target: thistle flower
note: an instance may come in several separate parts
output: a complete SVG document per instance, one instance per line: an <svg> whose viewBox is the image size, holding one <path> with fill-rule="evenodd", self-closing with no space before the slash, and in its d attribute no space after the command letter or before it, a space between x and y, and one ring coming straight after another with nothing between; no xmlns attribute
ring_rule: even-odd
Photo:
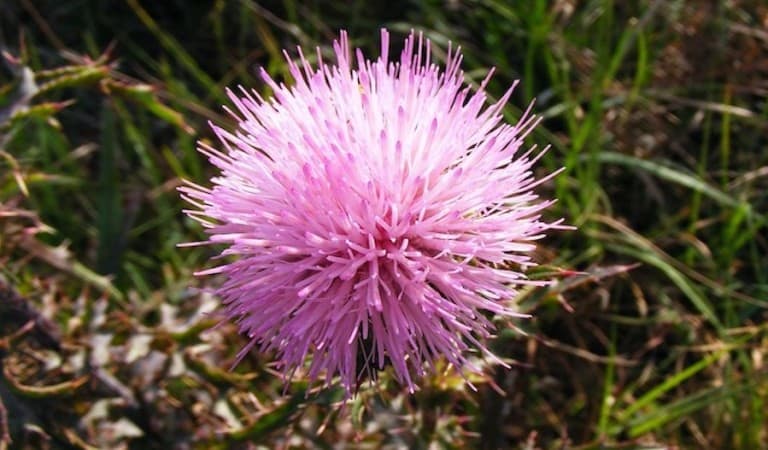
<svg viewBox="0 0 768 450"><path fill-rule="evenodd" d="M226 244L223 255L236 257L198 275L221 274L225 281L215 290L223 304L223 312L250 341L239 355L240 359L255 346L262 352L272 352L286 375L308 362L309 379L325 375L329 384L336 375L350 393L363 375L391 364L396 378L413 392L415 376L424 375L441 356L459 370L479 371L465 356L471 346L490 354L483 342L494 328L487 313L521 318L513 303L517 286L547 283L528 280L523 272L534 264L529 255L543 232L560 224L541 221L540 212L553 202L539 200L532 189L550 177L536 181L531 170L538 156L522 150L523 140L539 120L527 110L515 125L504 124L501 112L514 87L489 106L484 89L491 73L475 93L464 84L460 51L449 46L444 69L433 62L429 41L411 32L397 61L390 60L388 31L382 30L381 56L372 62L357 49L354 63L345 32L334 44L335 66L324 62L318 49L316 67L309 63L300 50L297 64L287 57L293 86L276 82L262 69L261 76L274 93L270 100L246 88L227 92L237 110L228 110L239 124L233 132L212 124L222 149L200 143L200 149L221 172L210 189L190 183L181 189L185 198L198 209L185 212L206 226L209 237L203 244Z"/></svg>

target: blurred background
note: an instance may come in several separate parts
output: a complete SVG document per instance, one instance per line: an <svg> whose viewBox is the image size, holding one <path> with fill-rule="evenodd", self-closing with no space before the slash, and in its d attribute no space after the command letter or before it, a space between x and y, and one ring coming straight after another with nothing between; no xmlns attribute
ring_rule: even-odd
<svg viewBox="0 0 768 450"><path fill-rule="evenodd" d="M0 0L0 406L0 449L226 449L275 448L768 449L768 232L768 4L761 0L361 1L294 1ZM216 248L176 248L177 243L204 238L201 227L185 217L176 189L184 178L205 184L214 171L195 149L197 140L212 141L208 120L233 127L223 110L226 87L241 84L269 94L256 74L260 65L280 80L288 75L282 48L294 58L296 45L326 52L341 28L370 57L378 56L380 27L390 28L396 48L411 29L424 31L441 59L449 41L463 46L466 82L476 85L492 67L497 68L488 92L499 97L514 80L522 80L504 114L513 122L533 98L543 119L529 143L552 147L540 164L541 175L564 166L565 172L539 189L542 196L560 199L547 214L579 227L576 231L555 233L542 242L535 259L543 265L530 276L559 278L553 287L522 292L520 306L535 318L511 324L501 321L491 348L511 364L510 370L483 361L485 376L470 377L477 390L448 368L422 381L420 391L411 396L385 372L376 387L364 384L356 397L341 407L342 391L307 385L298 375L286 388L267 355L251 354L233 371L228 370L245 341L228 324L207 332L216 300L200 290L217 279L196 280L191 272L206 267Z"/></svg>

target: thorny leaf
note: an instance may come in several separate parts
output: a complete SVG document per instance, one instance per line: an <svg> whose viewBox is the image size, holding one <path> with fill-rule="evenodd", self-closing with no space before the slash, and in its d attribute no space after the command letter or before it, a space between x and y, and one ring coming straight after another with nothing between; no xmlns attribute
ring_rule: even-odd
<svg viewBox="0 0 768 450"><path fill-rule="evenodd" d="M24 110L29 107L31 100L39 91L39 87L35 81L35 74L29 67L23 66L17 62L7 53L3 52L5 65L10 68L16 79L14 84L15 89L9 89L10 93L7 99L0 98L0 125L6 122L14 115Z"/></svg>
<svg viewBox="0 0 768 450"><path fill-rule="evenodd" d="M102 82L102 88L109 93L115 93L141 105L161 119L175 126L189 134L193 134L194 130L186 123L182 114L175 110L161 103L156 94L154 87L146 84L129 84L110 79L104 79Z"/></svg>

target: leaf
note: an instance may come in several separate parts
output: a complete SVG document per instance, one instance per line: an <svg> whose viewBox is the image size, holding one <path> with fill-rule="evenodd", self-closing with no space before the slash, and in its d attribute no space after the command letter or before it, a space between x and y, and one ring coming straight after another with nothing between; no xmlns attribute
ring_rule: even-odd
<svg viewBox="0 0 768 450"><path fill-rule="evenodd" d="M163 104L157 97L154 87L146 84L136 84L130 85L125 83L121 83L111 79L105 79L102 85L109 92L115 93L142 106L159 118L173 125L187 133L191 134L195 131L186 123L182 114Z"/></svg>
<svg viewBox="0 0 768 450"><path fill-rule="evenodd" d="M242 387L258 375L254 373L244 374L239 374L227 371L215 366L209 365L196 357L191 349L187 349L183 354L185 362L191 370L195 371L199 375L216 385L223 386L233 385Z"/></svg>
<svg viewBox="0 0 768 450"><path fill-rule="evenodd" d="M14 68L18 78L14 92L6 106L0 108L0 126L16 114L28 108L31 100L40 90L35 82L35 74L31 69L25 66L15 67Z"/></svg>
<svg viewBox="0 0 768 450"><path fill-rule="evenodd" d="M19 395L30 398L70 397L76 395L77 391L88 382L90 378L87 374L73 380L57 384L45 386L33 386L25 385L18 381L10 371L9 366L4 366L2 374L12 391Z"/></svg>
<svg viewBox="0 0 768 450"><path fill-rule="evenodd" d="M734 385L730 384L702 390L694 394L671 403L667 404L662 408L655 408L649 413L638 417L629 423L630 427L628 433L631 439L637 437L687 416L696 411L706 407L726 400L755 386L752 382Z"/></svg>
<svg viewBox="0 0 768 450"><path fill-rule="evenodd" d="M253 423L244 428L230 432L227 436L228 439L235 442L248 440L249 441L258 441L269 433L273 431L289 425L294 415L299 411L302 404L307 402L306 388L301 388L284 403L258 417Z"/></svg>
<svg viewBox="0 0 768 450"><path fill-rule="evenodd" d="M51 247L39 241L33 236L25 236L19 240L20 246L32 255L39 258L57 268L73 275L104 292L109 294L113 298L119 301L123 301L123 295L112 283L110 279L98 274L72 258L71 254L65 246Z"/></svg>
<svg viewBox="0 0 768 450"><path fill-rule="evenodd" d="M712 364L723 355L724 351L720 351L710 355L687 367L681 371L670 376L661 383L639 398L618 414L619 423L624 423L634 414L647 406L667 392L677 387L685 381ZM660 411L665 408L659 408Z"/></svg>
<svg viewBox="0 0 768 450"><path fill-rule="evenodd" d="M640 266L640 264L631 264L629 265L621 265L599 266L591 268L585 271L573 272L565 272L561 271L559 275L565 275L567 276L550 288L551 293L555 294L559 294L583 285L589 283L596 283L608 278L621 274L626 273Z"/></svg>
<svg viewBox="0 0 768 450"><path fill-rule="evenodd" d="M645 171L660 178L683 186L700 193L721 204L721 205L735 208L742 206L747 208L749 215L755 213L750 206L730 196L699 178L668 165L653 161L641 159L636 157L614 152L600 152L596 156L600 162L616 164Z"/></svg>
<svg viewBox="0 0 768 450"><path fill-rule="evenodd" d="M49 93L53 91L65 88L81 86L94 83L108 76L110 69L106 66L97 66L87 65L85 66L73 66L74 70L71 72L53 79L41 85L36 95L38 96Z"/></svg>
<svg viewBox="0 0 768 450"><path fill-rule="evenodd" d="M656 254L650 251L635 248L625 245L606 244L606 247L618 253L628 255L655 267L663 272L685 295L702 315L717 329L719 333L724 334L725 328L707 299L698 287L688 278L683 274Z"/></svg>

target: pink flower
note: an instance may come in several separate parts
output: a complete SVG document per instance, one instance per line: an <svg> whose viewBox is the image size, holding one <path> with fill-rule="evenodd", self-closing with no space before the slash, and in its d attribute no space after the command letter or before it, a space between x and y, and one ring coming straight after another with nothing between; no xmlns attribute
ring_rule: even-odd
<svg viewBox="0 0 768 450"><path fill-rule="evenodd" d="M491 355L483 343L494 327L484 312L522 318L515 310L516 286L547 283L527 280L522 271L536 264L528 256L545 231L560 224L542 222L541 211L553 202L539 200L532 189L550 177L536 181L531 169L538 157L522 149L523 139L539 121L527 111L515 126L502 122L502 109L511 94L512 88L497 102L487 106L484 88L491 74L474 94L464 83L459 50L449 48L444 69L432 60L429 41L411 32L398 61L389 59L389 32L382 30L381 57L368 61L358 49L352 58L346 33L334 45L336 65L323 62L318 49L316 68L299 52L298 64L288 60L294 83L289 87L272 79L263 69L260 74L274 93L270 100L245 89L228 93L237 110L230 112L240 123L233 133L213 125L222 149L200 143L200 149L221 172L210 189L189 183L181 191L197 209L185 212L205 226L210 237L205 243L227 245L222 255L236 257L198 275L222 274L226 281L216 290L226 315L250 341L240 353L240 358L255 346L262 352L273 352L286 376L307 363L310 380L324 374L329 384L336 375L349 393L364 374L391 365L398 380L414 391L414 376L422 376L441 356L461 371L478 369L465 358L471 346Z"/></svg>

